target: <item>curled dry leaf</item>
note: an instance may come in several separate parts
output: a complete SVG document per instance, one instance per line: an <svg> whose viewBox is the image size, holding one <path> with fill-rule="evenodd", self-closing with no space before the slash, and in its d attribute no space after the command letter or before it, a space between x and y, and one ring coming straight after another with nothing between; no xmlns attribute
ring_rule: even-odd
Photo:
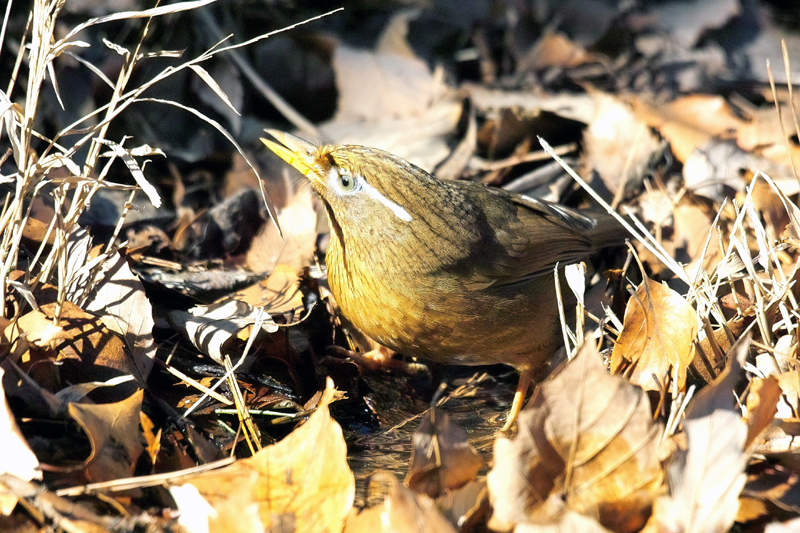
<svg viewBox="0 0 800 533"><path fill-rule="evenodd" d="M749 348L749 338L738 343L726 369L713 383L702 390L689 405L683 425L688 449L676 451L667 469L669 495L659 498L654 508L653 522L658 531L681 533L723 533L729 531L735 520L739 506L738 499L746 480L744 471L750 455L745 450L748 429L737 408L733 389L741 375L741 363Z"/></svg>
<svg viewBox="0 0 800 533"><path fill-rule="evenodd" d="M554 377L542 383L518 421L519 431L515 439L497 438L494 451L494 466L487 479L496 525L525 524L558 524L569 510L597 518L605 528L620 532L637 531L648 519L654 494L661 483L662 473L657 454L661 428L652 421L649 401L645 392L620 377L607 374L600 356L590 341L586 341L579 354Z"/></svg>
<svg viewBox="0 0 800 533"><path fill-rule="evenodd" d="M465 431L450 421L446 412L432 408L423 418L413 437L414 446L410 470L407 479L408 486L416 492L423 493L432 498L438 497L444 490L457 488L473 480L483 465L483 461L475 450L467 441L467 435Z"/></svg>
<svg viewBox="0 0 800 533"><path fill-rule="evenodd" d="M389 484L389 492L382 504L352 515L348 518L344 532L349 533L456 533L455 529L441 514L437 509L433 500L422 494L416 494L399 483L393 475L384 471L375 475L373 479L378 478L382 481Z"/></svg>
<svg viewBox="0 0 800 533"><path fill-rule="evenodd" d="M8 344L11 356L16 361L28 362L30 355L29 351L31 346L35 348L54 348L67 337L62 327L56 324L40 310L33 310L22 316L17 320L10 323L3 332L3 342Z"/></svg>
<svg viewBox="0 0 800 533"><path fill-rule="evenodd" d="M679 390L684 390L687 369L694 355L692 344L698 329L695 310L684 298L669 288L646 277L628 302L624 317L623 328L614 347L611 358L611 371L626 376L633 383L647 390L661 390L671 369Z"/></svg>
<svg viewBox="0 0 800 533"><path fill-rule="evenodd" d="M87 434L91 442L92 452L85 464L85 471L87 479L92 482L108 481L132 476L136 463L144 450L143 440L139 427L143 391L139 390L123 401L105 404L90 404L70 403L67 411L81 426Z"/></svg>
<svg viewBox="0 0 800 533"><path fill-rule="evenodd" d="M258 318L259 310L240 300L228 300L205 306L197 306L186 311L175 310L170 312L168 317L173 326L191 341L194 346L201 352L209 356L218 363L223 364L223 345L245 327L255 324ZM271 334L279 329L274 322L269 314L263 312L261 329Z"/></svg>
<svg viewBox="0 0 800 533"><path fill-rule="evenodd" d="M241 460L222 469L198 475L186 481L197 489L200 495L218 511L218 516L209 520L210 531L293 531L299 533L339 533L353 503L355 487L354 477L346 462L346 446L340 427L330 416L328 407L335 392L330 378L318 408L307 421L279 443L263 449L251 458ZM231 529L237 516L251 516L247 523L260 524L256 529ZM257 509L258 521L251 517L253 508Z"/></svg>

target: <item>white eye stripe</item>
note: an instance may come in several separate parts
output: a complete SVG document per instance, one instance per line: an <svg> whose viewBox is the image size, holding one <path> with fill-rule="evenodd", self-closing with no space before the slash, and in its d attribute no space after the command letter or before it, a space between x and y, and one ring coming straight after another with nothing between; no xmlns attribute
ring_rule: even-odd
<svg viewBox="0 0 800 533"><path fill-rule="evenodd" d="M390 200L383 195L363 178L358 179L366 193L372 198L378 201L390 209L397 217L406 222L410 222L412 219L411 215L403 208L401 206Z"/></svg>
<svg viewBox="0 0 800 533"><path fill-rule="evenodd" d="M339 175L339 171L336 167L332 167L329 172L330 185L332 189L343 195L347 195L362 191L372 198L391 210L395 216L406 222L410 222L412 219L411 215L403 208L399 205L386 197L379 191L365 180L362 176L355 174L351 175L356 182L355 186L351 191L345 192L341 191L338 186Z"/></svg>

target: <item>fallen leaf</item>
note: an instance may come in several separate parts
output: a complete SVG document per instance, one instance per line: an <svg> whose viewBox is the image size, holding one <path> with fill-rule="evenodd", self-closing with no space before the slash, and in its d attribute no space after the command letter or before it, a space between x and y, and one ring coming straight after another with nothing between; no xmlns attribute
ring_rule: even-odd
<svg viewBox="0 0 800 533"><path fill-rule="evenodd" d="M514 528L513 533L610 533L610 531L602 526L594 519L570 510L566 510L559 518L558 520L550 524L522 524L518 525Z"/></svg>
<svg viewBox="0 0 800 533"><path fill-rule="evenodd" d="M620 377L607 374L600 357L591 341L587 340L577 356L556 375L541 384L518 420L519 431L514 441L499 436L495 444L493 467L487 479L495 519L499 525L526 524L557 524L568 510L598 519L603 526L618 532L637 532L649 518L651 503L663 477L657 453L661 430L652 420L649 401L644 391Z"/></svg>
<svg viewBox="0 0 800 533"><path fill-rule="evenodd" d="M468 443L466 432L450 421L448 414L434 407L427 412L413 436L413 447L411 465L406 482L409 487L416 492L423 493L432 498L436 498L445 490L458 488L473 480L483 465L483 461L473 447Z"/></svg>
<svg viewBox="0 0 800 533"><path fill-rule="evenodd" d="M749 448L761 433L765 429L773 422L777 409L778 402L782 393L778 379L772 376L765 378L754 377L751 381L750 391L747 396L746 405L748 414L747 419L748 431L745 448Z"/></svg>
<svg viewBox="0 0 800 533"><path fill-rule="evenodd" d="M702 268L708 273L723 257L718 238L719 232L712 225L715 215L709 207L696 199L692 200L690 194L686 194L673 209L673 224L674 230L672 240L677 253L681 254L677 259L683 263L688 263L685 268L691 280L693 279L698 268Z"/></svg>
<svg viewBox="0 0 800 533"><path fill-rule="evenodd" d="M103 263L102 271L97 275L95 285L84 306L84 310L97 314L105 326L122 336L132 356L131 363L135 365L138 371L135 375L141 379L146 380L151 370L157 347L152 336L153 325L152 308L140 280L131 270L124 256L118 253Z"/></svg>
<svg viewBox="0 0 800 533"><path fill-rule="evenodd" d="M70 302L65 302L61 309L61 317L55 325L61 330L54 338L60 341L55 345L56 353L56 361L61 363L60 372L63 379L76 384L91 381L104 381L125 375L133 375L140 384L146 380L139 374L140 368L132 359L122 338L107 328L97 316L86 312ZM55 304L45 304L40 307L40 311L51 320L55 312ZM116 390L131 394L133 387L129 389L121 388Z"/></svg>
<svg viewBox="0 0 800 533"><path fill-rule="evenodd" d="M274 224L264 224L254 239L246 255L245 264L251 271L263 273L272 272L282 265L296 273L304 267L309 265L313 257L317 232L317 214L313 207L310 188L301 188L292 197L286 206L282 208L278 214L278 223L283 230L283 236L279 235Z"/></svg>
<svg viewBox="0 0 800 533"><path fill-rule="evenodd" d="M255 506L261 527L258 531L294 531L298 533L339 533L352 506L356 483L346 461L346 446L340 426L330 417L328 406L333 399L335 391L330 378L318 408L306 422L277 444L264 448L251 458L240 460L229 466L190 478L185 482L196 487L200 495L218 511L228 509L219 515L226 520L236 516L235 509L243 516L249 516L250 506ZM226 531L225 526L212 517L209 521L210 531ZM290 529L280 529L288 524L292 524Z"/></svg>
<svg viewBox="0 0 800 533"><path fill-rule="evenodd" d="M235 337L240 330L255 323L259 315L259 310L244 302L236 300L228 300L205 306L197 306L186 311L175 310L170 312L168 317L173 326L191 341L195 347L218 363L223 364L224 343ZM262 315L262 329L268 333L276 332L278 327L265 311Z"/></svg>
<svg viewBox="0 0 800 533"><path fill-rule="evenodd" d="M28 445L17 424L14 415L9 408L3 388L2 381L5 371L0 367L0 435L2 435L2 454L0 454L0 474L11 474L26 481L34 479L42 479L42 473L40 469L38 460ZM9 494L0 494L0 514L7 517L16 506L17 498ZM4 488L1 483L0 488Z"/></svg>
<svg viewBox="0 0 800 533"><path fill-rule="evenodd" d="M343 533L455 533L456 529L445 519L437 509L434 501L422 494L416 494L399 483L393 474L384 472L376 474L373 478L379 477L389 484L389 493L381 504L352 515L348 519Z"/></svg>
<svg viewBox="0 0 800 533"><path fill-rule="evenodd" d="M378 53L366 50L359 50L340 44L334 51L332 65L336 75L336 82L339 96L336 118L355 118L363 120L380 119L384 117L405 117L419 115L425 112L435 99L443 94L445 87L443 81L432 74L426 62L418 58L394 53ZM371 79L371 83L363 82Z"/></svg>
<svg viewBox="0 0 800 533"><path fill-rule="evenodd" d="M108 481L132 476L137 462L144 449L139 424L143 391L139 390L128 398L119 402L104 404L93 404L71 403L68 407L68 412L82 427L90 439L92 452L85 464L85 472L88 480L92 482Z"/></svg>
<svg viewBox="0 0 800 533"><path fill-rule="evenodd" d="M545 28L545 32L537 41L530 50L521 57L517 66L517 71L537 71L552 67L571 68L600 58L587 52L585 48L571 40L565 34Z"/></svg>
<svg viewBox="0 0 800 533"><path fill-rule="evenodd" d="M729 356L729 366L714 382L699 392L689 405L683 425L687 443L687 450L677 449L667 468L669 494L658 499L654 507L653 521L661 531L676 532L727 533L733 524L738 510L738 499L746 480L744 470L750 456L745 450L748 429L737 408L733 389L741 375L741 362L749 351L750 338L740 341Z"/></svg>
<svg viewBox="0 0 800 533"><path fill-rule="evenodd" d="M646 277L627 303L622 330L613 349L611 359L611 372L626 375L633 383L647 390L659 390L663 388L671 368L678 390L684 390L687 370L694 354L692 343L696 336L698 327L695 310L684 298L669 288ZM654 375L660 380L660 384L655 380Z"/></svg>
<svg viewBox="0 0 800 533"><path fill-rule="evenodd" d="M620 187L636 189L640 186L652 154L660 148L660 142L643 121L636 117L629 105L612 95L599 92L590 92L595 102L595 112L583 135L584 152L581 159L589 170L594 169L600 176L605 186L612 195L616 194Z"/></svg>

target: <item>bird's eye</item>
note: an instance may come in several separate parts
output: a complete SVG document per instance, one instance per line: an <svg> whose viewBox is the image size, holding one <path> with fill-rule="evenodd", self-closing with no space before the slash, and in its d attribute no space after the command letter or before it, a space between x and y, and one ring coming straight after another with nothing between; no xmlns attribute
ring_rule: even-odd
<svg viewBox="0 0 800 533"><path fill-rule="evenodd" d="M351 192L356 189L357 184L356 177L349 174L344 173L340 173L338 177L338 185L340 189L344 192Z"/></svg>

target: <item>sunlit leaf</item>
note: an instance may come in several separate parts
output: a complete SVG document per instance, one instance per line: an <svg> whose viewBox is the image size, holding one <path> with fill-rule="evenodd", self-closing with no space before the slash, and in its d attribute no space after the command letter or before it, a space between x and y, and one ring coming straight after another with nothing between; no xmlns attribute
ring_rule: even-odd
<svg viewBox="0 0 800 533"><path fill-rule="evenodd" d="M652 499L663 478L657 454L661 428L652 421L649 401L645 392L620 377L607 374L598 353L590 341L586 341L578 355L557 375L541 384L528 407L520 416L518 433L515 439L498 438L495 444L493 469L487 477L495 521L504 524L556 524L568 510L597 518L602 525L615 531L638 531L649 517Z"/></svg>
<svg viewBox="0 0 800 533"><path fill-rule="evenodd" d="M339 533L353 503L355 487L354 477L346 462L346 447L340 426L330 417L328 407L335 394L330 379L317 410L306 422L277 444L263 449L251 458L241 460L227 467L193 477L188 481L217 512L218 516L209 520L210 531L282 531L291 524L290 530L299 533ZM248 522L254 529L236 526L243 516L249 516ZM255 508L258 520L254 518L250 510Z"/></svg>
<svg viewBox="0 0 800 533"><path fill-rule="evenodd" d="M679 390L684 390L687 368L693 357L692 342L695 338L698 326L695 310L678 293L659 283L645 278L627 304L622 331L613 350L611 360L611 371L625 375L633 383L647 390L661 390L672 370ZM653 376L660 380L660 386Z"/></svg>

